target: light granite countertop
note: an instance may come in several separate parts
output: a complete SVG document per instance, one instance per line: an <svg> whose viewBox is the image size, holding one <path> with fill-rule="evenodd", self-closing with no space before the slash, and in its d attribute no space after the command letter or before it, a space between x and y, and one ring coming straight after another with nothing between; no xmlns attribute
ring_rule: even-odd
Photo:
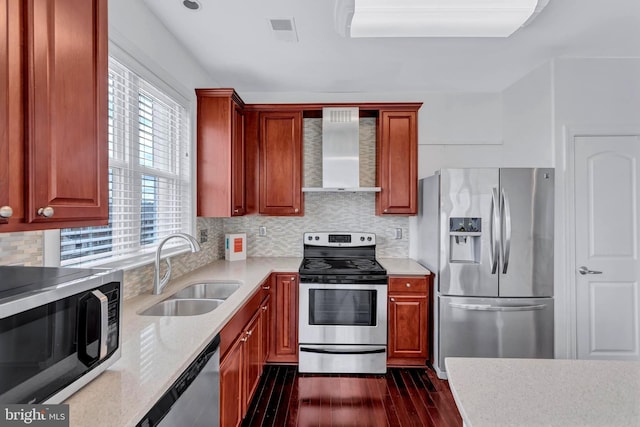
<svg viewBox="0 0 640 427"><path fill-rule="evenodd" d="M297 272L302 258L261 257L232 262L218 260L172 281L161 295L140 295L124 302L121 358L97 378L64 402L70 406L70 427L91 427L134 426L145 414L248 299L265 279L273 272ZM186 286L206 280L231 280L243 282L241 287L216 309L206 314L194 316L142 316L137 314ZM384 258L379 260L391 275L411 275L430 274L413 260Z"/></svg>
<svg viewBox="0 0 640 427"><path fill-rule="evenodd" d="M388 275L394 276L395 275L401 276L424 275L431 275L430 271L415 261L409 258L376 258L379 263L387 270Z"/></svg>
<svg viewBox="0 0 640 427"><path fill-rule="evenodd" d="M556 426L560 427L615 426L640 426L640 362L624 361L535 359L447 358L445 362L451 390L466 427Z"/></svg>

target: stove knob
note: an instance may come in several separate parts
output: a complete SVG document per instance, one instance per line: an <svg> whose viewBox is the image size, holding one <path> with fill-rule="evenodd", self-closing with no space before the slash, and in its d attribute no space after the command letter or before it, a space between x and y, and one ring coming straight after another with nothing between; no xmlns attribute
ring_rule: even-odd
<svg viewBox="0 0 640 427"><path fill-rule="evenodd" d="M364 241L365 239L364 235L363 237L362 235L360 238L361 241Z"/></svg>
<svg viewBox="0 0 640 427"><path fill-rule="evenodd" d="M313 240L313 237L312 236L308 236L308 240L311 241Z"/></svg>
<svg viewBox="0 0 640 427"><path fill-rule="evenodd" d="M315 240L318 241L319 240L319 236L315 236Z"/></svg>
<svg viewBox="0 0 640 427"><path fill-rule="evenodd" d="M368 236L370 237L367 237L368 242L369 241L372 241L372 237Z"/></svg>

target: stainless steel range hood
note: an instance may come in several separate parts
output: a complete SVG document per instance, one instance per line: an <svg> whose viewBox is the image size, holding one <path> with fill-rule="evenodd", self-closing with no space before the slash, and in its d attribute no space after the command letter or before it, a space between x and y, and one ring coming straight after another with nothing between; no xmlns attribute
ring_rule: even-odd
<svg viewBox="0 0 640 427"><path fill-rule="evenodd" d="M322 132L322 187L304 187L302 192L335 192L339 191L350 192L379 192L381 187L360 187L359 111L358 107L324 107L323 111Z"/></svg>

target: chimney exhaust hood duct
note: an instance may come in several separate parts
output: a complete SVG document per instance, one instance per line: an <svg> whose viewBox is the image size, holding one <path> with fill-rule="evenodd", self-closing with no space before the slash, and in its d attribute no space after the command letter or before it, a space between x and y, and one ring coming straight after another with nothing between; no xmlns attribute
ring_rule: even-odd
<svg viewBox="0 0 640 427"><path fill-rule="evenodd" d="M355 107L324 107L322 117L322 188L312 188L306 187L301 190L305 192L335 192L339 191L354 192L377 192L381 191L380 187L360 187L359 180L360 176L359 141L359 109Z"/></svg>

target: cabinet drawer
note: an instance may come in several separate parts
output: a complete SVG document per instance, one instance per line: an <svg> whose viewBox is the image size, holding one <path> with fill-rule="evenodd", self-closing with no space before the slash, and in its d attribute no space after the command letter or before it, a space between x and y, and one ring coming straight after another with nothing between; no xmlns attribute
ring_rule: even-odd
<svg viewBox="0 0 640 427"><path fill-rule="evenodd" d="M428 282L426 277L421 276L417 277L389 277L389 283L388 290L389 294L394 293L426 293L428 289Z"/></svg>

